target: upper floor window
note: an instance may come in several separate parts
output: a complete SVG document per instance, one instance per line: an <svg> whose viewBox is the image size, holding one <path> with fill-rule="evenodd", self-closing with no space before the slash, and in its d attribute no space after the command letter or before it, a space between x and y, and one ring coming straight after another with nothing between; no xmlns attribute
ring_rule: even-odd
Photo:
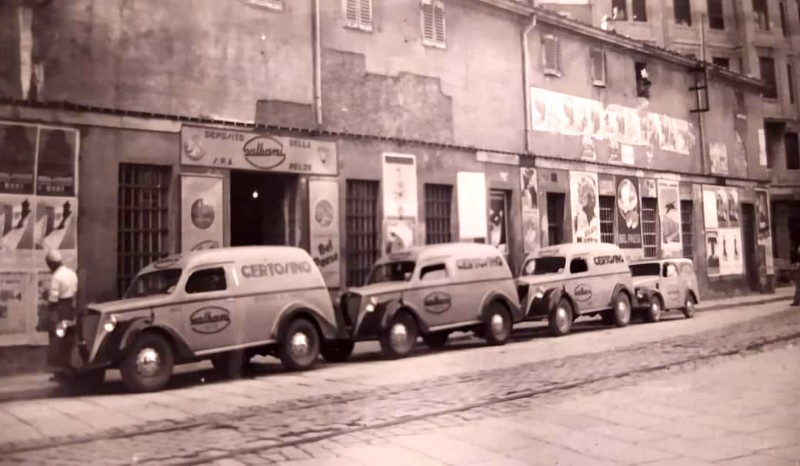
<svg viewBox="0 0 800 466"><path fill-rule="evenodd" d="M763 31L770 31L770 25L768 13L767 0L752 0L753 4L754 19L756 24L756 29Z"/></svg>
<svg viewBox="0 0 800 466"><path fill-rule="evenodd" d="M782 33L784 37L788 37L790 33L787 21L786 10L786 6L784 2L779 2L780 23L781 22Z"/></svg>
<svg viewBox="0 0 800 466"><path fill-rule="evenodd" d="M632 0L632 17L633 21L640 22L647 22L647 15L646 0Z"/></svg>
<svg viewBox="0 0 800 466"><path fill-rule="evenodd" d="M551 35L544 35L542 38L542 56L544 73L548 75L561 76L561 59L559 39Z"/></svg>
<svg viewBox="0 0 800 466"><path fill-rule="evenodd" d="M444 48L446 44L444 6L444 2L440 0L421 0L421 14L422 24L423 44L440 48Z"/></svg>
<svg viewBox="0 0 800 466"><path fill-rule="evenodd" d="M606 71L605 54L603 50L595 49L591 49L591 72L592 84L596 86L605 87L606 85Z"/></svg>
<svg viewBox="0 0 800 466"><path fill-rule="evenodd" d="M790 170L796 170L800 169L800 148L798 144L798 133L787 132L784 136L785 141L786 163L786 168Z"/></svg>
<svg viewBox="0 0 800 466"><path fill-rule="evenodd" d="M676 24L680 25L691 26L692 23L691 18L691 13L690 0L674 0L674 15Z"/></svg>
<svg viewBox="0 0 800 466"><path fill-rule="evenodd" d="M373 27L372 26L373 17L372 10L372 0L345 0L346 26L352 28L368 31L372 31Z"/></svg>
<svg viewBox="0 0 800 466"><path fill-rule="evenodd" d="M708 15L709 27L712 29L724 30L724 18L722 0L708 0L707 5L708 11Z"/></svg>
<svg viewBox="0 0 800 466"><path fill-rule="evenodd" d="M717 66L722 67L720 68L730 69L730 62L729 58L725 57L712 57L712 63Z"/></svg>
<svg viewBox="0 0 800 466"><path fill-rule="evenodd" d="M612 0L612 19L622 21L627 20L626 0Z"/></svg>
<svg viewBox="0 0 800 466"><path fill-rule="evenodd" d="M645 63L639 62L635 62L636 92L637 90L637 97L650 98L650 92L651 82L647 71L647 67Z"/></svg>
<svg viewBox="0 0 800 466"><path fill-rule="evenodd" d="M766 88L763 92L763 97L769 99L777 99L778 95L775 71L774 59L770 57L759 57L759 64L761 75L761 80L766 84Z"/></svg>

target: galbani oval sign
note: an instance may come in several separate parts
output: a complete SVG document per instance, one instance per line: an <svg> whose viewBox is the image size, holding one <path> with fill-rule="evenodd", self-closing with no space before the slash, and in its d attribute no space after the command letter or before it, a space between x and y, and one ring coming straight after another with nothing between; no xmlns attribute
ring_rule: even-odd
<svg viewBox="0 0 800 466"><path fill-rule="evenodd" d="M190 324L193 331L203 334L212 334L220 332L229 326L231 322L230 312L224 308L213 306L198 309L190 317Z"/></svg>
<svg viewBox="0 0 800 466"><path fill-rule="evenodd" d="M283 144L278 140L269 136L258 136L249 140L244 144L242 149L245 160L251 165L256 168L267 170L277 167L286 160L286 155L283 148Z"/></svg>

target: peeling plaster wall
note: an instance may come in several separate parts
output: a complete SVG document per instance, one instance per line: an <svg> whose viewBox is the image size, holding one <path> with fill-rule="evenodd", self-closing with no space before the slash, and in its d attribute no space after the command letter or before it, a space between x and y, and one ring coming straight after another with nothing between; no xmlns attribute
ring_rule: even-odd
<svg viewBox="0 0 800 466"><path fill-rule="evenodd" d="M44 80L39 100L68 101L82 104L144 111L253 121L256 100L275 100L312 105L311 2L287 2L283 13L248 5L245 0L218 2L187 0L178 2L151 0L75 0L67 2L51 2L47 6L33 9L34 63L42 66Z"/></svg>

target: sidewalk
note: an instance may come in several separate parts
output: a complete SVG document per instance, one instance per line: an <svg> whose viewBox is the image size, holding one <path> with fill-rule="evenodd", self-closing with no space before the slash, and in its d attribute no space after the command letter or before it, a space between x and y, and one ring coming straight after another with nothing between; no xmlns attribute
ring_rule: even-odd
<svg viewBox="0 0 800 466"><path fill-rule="evenodd" d="M42 372L31 373L0 377L0 402L34 396L39 397L55 395L58 387L56 383L49 380L51 374ZM715 311L733 308L766 304L781 301L790 301L794 292L792 287L777 288L775 294L760 294L738 297L704 301L697 306L697 312ZM211 364L200 363L176 368L176 372L189 372L209 368Z"/></svg>

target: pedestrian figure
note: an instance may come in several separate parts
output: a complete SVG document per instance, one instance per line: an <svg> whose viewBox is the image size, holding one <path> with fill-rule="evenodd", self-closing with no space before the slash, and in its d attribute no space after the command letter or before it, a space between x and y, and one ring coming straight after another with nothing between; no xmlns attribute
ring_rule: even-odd
<svg viewBox="0 0 800 466"><path fill-rule="evenodd" d="M46 263L52 274L50 287L44 292L48 305L47 327L49 336L48 355L48 364L55 367L69 367L70 356L72 355L72 344L77 336L79 346L85 347L79 325L75 326L77 331L59 338L56 334L56 328L61 321L75 322L77 315L75 307L75 303L78 287L78 279L75 272L63 264L61 254L56 250L50 250L46 257Z"/></svg>
<svg viewBox="0 0 800 466"><path fill-rule="evenodd" d="M791 273L795 284L795 291L793 300L790 306L800 306L800 244L796 251Z"/></svg>

